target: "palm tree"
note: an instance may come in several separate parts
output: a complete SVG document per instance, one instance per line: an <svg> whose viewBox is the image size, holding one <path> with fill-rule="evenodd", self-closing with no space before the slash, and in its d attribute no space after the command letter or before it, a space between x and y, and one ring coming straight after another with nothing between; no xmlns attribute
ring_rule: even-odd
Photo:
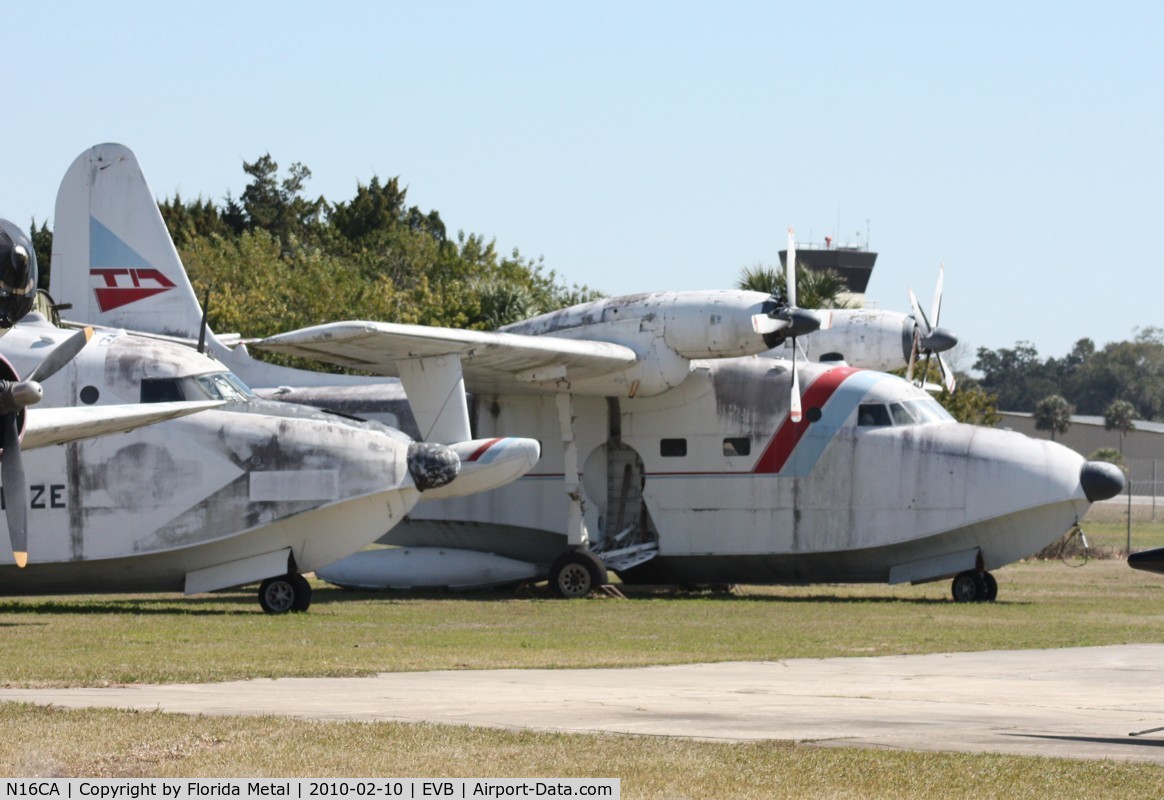
<svg viewBox="0 0 1164 800"><path fill-rule="evenodd" d="M476 313L470 315L470 327L488 330L494 330L508 324L539 314L543 312L532 292L525 286L515 281L498 278L473 281L470 286L470 293L476 295L478 307Z"/></svg>
<svg viewBox="0 0 1164 800"><path fill-rule="evenodd" d="M1106 430L1118 430L1120 434L1120 453L1123 453L1124 438L1128 432L1135 430L1134 418L1135 414L1135 408L1131 402L1121 399L1117 399L1108 406L1104 415Z"/></svg>
<svg viewBox="0 0 1164 800"><path fill-rule="evenodd" d="M844 280L836 271L830 269L814 270L799 268L797 272L797 304L803 308L851 308L856 305L842 295L848 290ZM784 269L759 264L742 269L735 288L772 294L782 297L786 296L786 277Z"/></svg>
<svg viewBox="0 0 1164 800"><path fill-rule="evenodd" d="M1034 415L1036 429L1050 431L1052 442L1056 437L1056 433L1065 434L1069 428L1071 423L1070 419L1074 411L1074 407L1062 396L1055 394L1044 398L1036 404Z"/></svg>

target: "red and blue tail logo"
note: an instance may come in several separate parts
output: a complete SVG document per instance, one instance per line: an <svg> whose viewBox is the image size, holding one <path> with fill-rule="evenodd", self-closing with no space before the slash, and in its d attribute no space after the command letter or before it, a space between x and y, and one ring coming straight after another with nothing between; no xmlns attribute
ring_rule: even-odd
<svg viewBox="0 0 1164 800"><path fill-rule="evenodd" d="M90 274L99 309L103 313L173 289L175 284L96 219L90 217Z"/></svg>

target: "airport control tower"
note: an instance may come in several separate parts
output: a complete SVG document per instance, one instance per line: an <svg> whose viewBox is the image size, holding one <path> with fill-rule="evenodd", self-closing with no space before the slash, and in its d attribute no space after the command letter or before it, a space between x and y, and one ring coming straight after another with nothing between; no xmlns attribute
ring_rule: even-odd
<svg viewBox="0 0 1164 800"><path fill-rule="evenodd" d="M830 237L826 237L823 245L816 243L797 244L797 266L812 270L831 269L842 277L848 288L848 294L860 305L864 305L864 296L878 253L870 251L866 245L839 245ZM781 250L779 255L782 268L786 262L787 250Z"/></svg>

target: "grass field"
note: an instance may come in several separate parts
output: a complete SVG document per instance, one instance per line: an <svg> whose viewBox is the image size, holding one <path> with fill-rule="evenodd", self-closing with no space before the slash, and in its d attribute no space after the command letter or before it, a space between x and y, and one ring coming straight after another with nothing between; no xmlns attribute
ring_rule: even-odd
<svg viewBox="0 0 1164 800"><path fill-rule="evenodd" d="M261 614L251 590L188 599L175 595L7 598L0 600L0 681L9 686L106 685L133 682L213 681L260 676L356 675L395 670L602 666L1164 642L1164 577L1131 570L1122 560L1104 559L1075 568L1058 561L1027 561L998 570L999 601L993 604L954 604L946 582L917 586L741 587L731 594L636 591L630 600L553 601L538 594L382 595L351 593L316 584L316 600L308 614L273 617ZM1030 758L827 749L788 743L715 744L651 738L521 733L424 725L320 723L261 718L204 718L108 711L74 712L0 704L0 775L157 776L610 776L623 778L623 797L966 797L983 794L1032 797L1149 797L1164 792L1164 767ZM1114 523L1097 519L1084 525L1094 543L1095 527Z"/></svg>
<svg viewBox="0 0 1164 800"><path fill-rule="evenodd" d="M596 667L740 660L1054 647L1164 641L1164 578L1130 569L1121 560L1093 560L1077 569L1058 561L1020 563L998 571L999 601L992 604L954 604L946 582L918 586L822 585L803 587L744 587L729 595L636 591L628 602L604 597L562 602L538 595L516 599L511 592L465 595L377 595L347 592L318 584L310 613L272 617L262 614L251 591L190 598L172 595L7 598L0 601L0 680L11 686L217 681L262 676L354 676L384 671L513 667Z"/></svg>

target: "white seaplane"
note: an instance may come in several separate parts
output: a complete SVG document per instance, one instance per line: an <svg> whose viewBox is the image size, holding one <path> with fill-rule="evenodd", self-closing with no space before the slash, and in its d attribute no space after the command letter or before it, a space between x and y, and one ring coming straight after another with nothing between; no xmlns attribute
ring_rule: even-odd
<svg viewBox="0 0 1164 800"><path fill-rule="evenodd" d="M258 600L266 612L308 609L312 588L302 575L363 549L404 517L426 491L445 497L491 488L519 476L537 462L537 442L511 438L443 443L421 443L380 423L351 420L306 407L260 399L222 365L188 347L114 331L66 332L32 312L0 337L0 426L3 430L3 478L6 519L13 552L0 554L0 594L167 591L204 592L261 581ZM16 244L33 266L27 305L35 291L35 255L26 237ZM0 316L5 322L15 318L5 287L0 288ZM133 428L132 432L82 441L72 439ZM0 263L9 256L0 245Z"/></svg>
<svg viewBox="0 0 1164 800"><path fill-rule="evenodd" d="M923 352L937 353L953 339L938 328L939 290L931 324L918 311L828 346L848 362L822 364L762 357L774 346L814 332L823 318L787 299L740 291L653 293L593 301L485 333L364 321L329 323L261 341L269 349L401 378L401 385L270 367L208 335L210 350L249 380L282 398L352 413L381 413L432 442L521 434L543 443L538 469L492 493L420 503L380 541L398 547L369 551L318 573L343 586L477 585L488 580L545 577L560 596L584 595L613 569L625 583L844 582L922 582L952 577L955 600L991 600L998 590L990 571L1039 550L1079 523L1090 503L1116 494L1124 481L1113 466L1087 461L1061 446L1015 433L957 424L923 391L899 378L851 366L867 355L884 362L896 351L903 366ZM155 201L130 150L103 144L82 154L66 174L58 198L51 287L75 319L193 341L201 333L202 311L163 225L143 210ZM131 285L140 294L113 307L101 293ZM103 256L114 243L134 256L115 267ZM831 330L844 330L844 312L833 311ZM795 245L790 234L788 268L795 268Z"/></svg>

